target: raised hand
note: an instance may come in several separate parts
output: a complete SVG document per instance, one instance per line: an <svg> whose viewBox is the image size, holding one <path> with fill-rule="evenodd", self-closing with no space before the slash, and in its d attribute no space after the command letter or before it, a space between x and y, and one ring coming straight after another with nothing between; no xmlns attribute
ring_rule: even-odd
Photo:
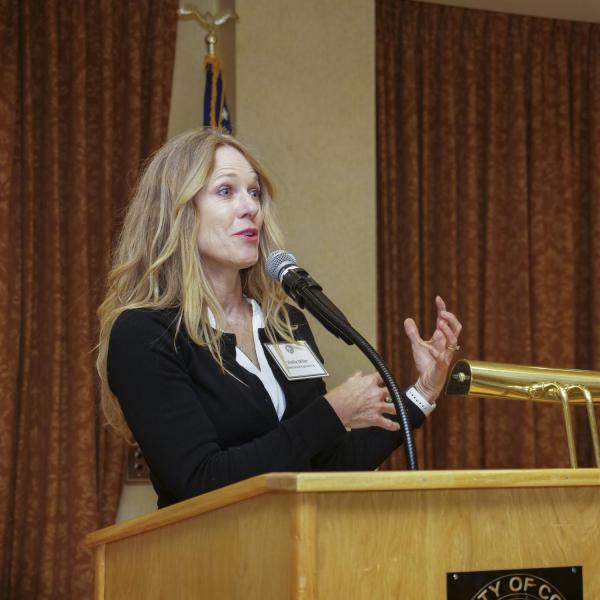
<svg viewBox="0 0 600 600"><path fill-rule="evenodd" d="M456 353L459 349L458 340L462 326L454 314L446 310L446 305L442 298L437 296L435 300L437 309L436 329L429 340L423 340L413 319L409 318L405 320L404 325L406 333L410 340L415 365L419 376L416 385L419 392L431 402L435 400L442 390L446 380L449 368L453 361Z"/></svg>

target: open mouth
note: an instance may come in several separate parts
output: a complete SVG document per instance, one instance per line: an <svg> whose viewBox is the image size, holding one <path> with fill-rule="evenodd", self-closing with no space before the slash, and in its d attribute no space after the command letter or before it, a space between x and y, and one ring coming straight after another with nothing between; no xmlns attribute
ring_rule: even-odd
<svg viewBox="0 0 600 600"><path fill-rule="evenodd" d="M237 236L242 237L249 240L254 240L258 239L258 230L256 229L246 229L234 234Z"/></svg>

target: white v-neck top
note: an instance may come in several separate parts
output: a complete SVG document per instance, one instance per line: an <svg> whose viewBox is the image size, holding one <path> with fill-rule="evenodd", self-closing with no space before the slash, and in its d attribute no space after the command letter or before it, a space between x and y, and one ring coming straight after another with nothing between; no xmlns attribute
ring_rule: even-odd
<svg viewBox="0 0 600 600"><path fill-rule="evenodd" d="M264 319L261 307L254 299L244 298L252 306L252 330L255 350L259 365L259 369L236 345L236 362L252 374L259 378L272 401L279 420L281 420L286 408L286 401L284 393L281 387L275 378L258 335L258 330L264 327ZM215 320L211 310L208 311L209 321L212 327L216 326Z"/></svg>

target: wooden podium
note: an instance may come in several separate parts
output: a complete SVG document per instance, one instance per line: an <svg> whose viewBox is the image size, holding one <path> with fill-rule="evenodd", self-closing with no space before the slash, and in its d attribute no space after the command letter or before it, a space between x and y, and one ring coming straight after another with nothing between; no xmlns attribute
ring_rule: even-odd
<svg viewBox="0 0 600 600"><path fill-rule="evenodd" d="M96 553L96 600L203 599L363 599L445 600L447 574L469 571L582 566L584 599L600 599L600 469L560 469L550 470L478 471L424 471L410 472L266 474L90 534L86 540Z"/></svg>

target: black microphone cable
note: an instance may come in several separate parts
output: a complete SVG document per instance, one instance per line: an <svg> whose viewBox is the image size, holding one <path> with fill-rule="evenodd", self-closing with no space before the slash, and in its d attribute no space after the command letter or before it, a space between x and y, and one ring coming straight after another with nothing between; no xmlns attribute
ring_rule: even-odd
<svg viewBox="0 0 600 600"><path fill-rule="evenodd" d="M397 414L400 420L407 463L410 470L418 470L416 453L410 420L406 408L407 397L400 389L390 371L380 355L362 335L347 322L339 318L335 313L331 313L321 302L318 294L314 294L308 287L303 293L311 299L311 303L327 314L327 318L351 340L361 350L378 372L388 390Z"/></svg>

